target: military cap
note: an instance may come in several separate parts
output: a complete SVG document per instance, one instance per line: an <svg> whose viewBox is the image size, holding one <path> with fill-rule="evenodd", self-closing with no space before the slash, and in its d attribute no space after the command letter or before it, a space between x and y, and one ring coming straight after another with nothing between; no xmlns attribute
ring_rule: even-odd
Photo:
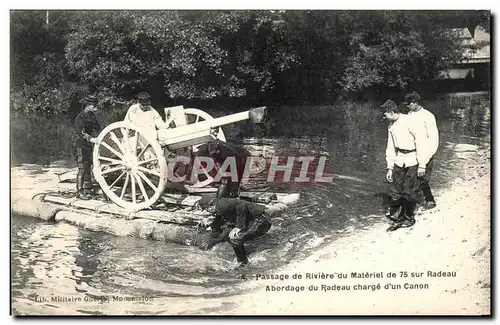
<svg viewBox="0 0 500 325"><path fill-rule="evenodd" d="M385 112L386 111L398 111L398 106L393 100L389 99L381 105L380 106L381 110Z"/></svg>
<svg viewBox="0 0 500 325"><path fill-rule="evenodd" d="M141 100L146 100L150 99L150 97L149 93L145 92L142 92L138 94L138 99Z"/></svg>
<svg viewBox="0 0 500 325"><path fill-rule="evenodd" d="M405 96L405 100L404 104L408 104L412 102L418 102L420 99L420 97L418 93L414 91L410 93L409 93Z"/></svg>

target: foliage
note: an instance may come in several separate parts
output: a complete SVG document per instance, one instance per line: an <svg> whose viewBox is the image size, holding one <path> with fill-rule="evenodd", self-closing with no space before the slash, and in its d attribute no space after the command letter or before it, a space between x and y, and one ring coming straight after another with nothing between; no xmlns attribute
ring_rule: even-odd
<svg viewBox="0 0 500 325"><path fill-rule="evenodd" d="M74 16L70 13L56 12L51 15L44 11L12 11L11 17L11 107L16 111L32 115L48 116L68 112L81 90L79 85L71 82L65 78L64 63L64 49L66 42L64 36L70 31L69 24Z"/></svg>
<svg viewBox="0 0 500 325"><path fill-rule="evenodd" d="M80 28L68 36L68 44L66 48L66 58L70 72L84 82L98 90L106 87L113 93L123 96L144 89L151 89L152 80L161 81L161 86L158 92L165 92L169 98L195 98L208 99L225 96L232 97L239 97L247 95L247 89L257 88L257 91L269 91L273 86L272 72L285 69L293 57L280 49L280 28L275 25L271 16L265 13L251 12L133 12L124 11L117 14L112 12L95 12L83 14ZM273 51L265 50L272 47Z"/></svg>
<svg viewBox="0 0 500 325"><path fill-rule="evenodd" d="M417 12L405 11L350 11L337 13L332 19L331 25L336 29L327 35L332 48L341 49L342 57L337 57L334 76L339 92L345 93L354 92L361 92L374 86L400 90L407 89L409 85L437 78L438 72L449 67L460 59L462 51L459 45L457 35L451 34L445 26L434 23L431 16Z"/></svg>
<svg viewBox="0 0 500 325"><path fill-rule="evenodd" d="M249 101L263 99L286 103L331 101L340 96L352 96L375 89L406 90L419 83L437 80L439 71L449 68L460 58L462 50L457 42L457 36L449 32L450 23L462 17L465 24L488 21L488 12L480 11L204 11L11 11L11 107L23 113L49 116L62 113L73 115L80 109L80 100L89 93L97 95L102 105L111 107L117 104L127 105L139 91L149 91L155 101L164 105L177 101L190 100L216 100L239 98Z"/></svg>

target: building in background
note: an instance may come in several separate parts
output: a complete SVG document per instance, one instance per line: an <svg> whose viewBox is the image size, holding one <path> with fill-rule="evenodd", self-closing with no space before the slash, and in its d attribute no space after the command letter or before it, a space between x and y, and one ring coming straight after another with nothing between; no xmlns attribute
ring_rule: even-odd
<svg viewBox="0 0 500 325"><path fill-rule="evenodd" d="M464 54L464 58L461 62L457 62L455 66L451 69L441 72L441 78L448 81L443 83L448 86L465 88L460 90L488 90L490 86L490 35L482 26L476 26L472 34L469 28L456 28L452 29L453 32L458 33L462 43Z"/></svg>

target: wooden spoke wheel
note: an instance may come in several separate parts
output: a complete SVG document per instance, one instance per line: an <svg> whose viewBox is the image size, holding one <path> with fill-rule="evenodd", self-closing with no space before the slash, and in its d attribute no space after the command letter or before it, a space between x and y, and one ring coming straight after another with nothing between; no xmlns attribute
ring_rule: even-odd
<svg viewBox="0 0 500 325"><path fill-rule="evenodd" d="M215 182L214 178L216 175L219 167L215 166L211 170L207 170L203 163L200 167L202 174L198 174L196 179L194 183L189 185L190 188L200 188L207 187L211 184ZM214 119L211 115L201 110L194 108L186 108L184 111L185 113L187 124L192 124L204 121ZM225 134L220 126L216 131L216 139L221 141L226 142ZM193 146L193 150L195 150L202 145Z"/></svg>
<svg viewBox="0 0 500 325"><path fill-rule="evenodd" d="M167 179L167 166L163 151L158 142L135 125L125 122L117 122L109 125L101 132L94 147L93 154L93 167L94 177L107 197L116 204L130 211L138 211L149 207L158 200L166 185Z"/></svg>

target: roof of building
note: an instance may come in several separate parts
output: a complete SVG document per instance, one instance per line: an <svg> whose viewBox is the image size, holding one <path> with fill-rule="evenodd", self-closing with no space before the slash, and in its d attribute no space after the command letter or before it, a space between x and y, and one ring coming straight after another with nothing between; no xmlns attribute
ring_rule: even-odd
<svg viewBox="0 0 500 325"><path fill-rule="evenodd" d="M455 32L459 33L459 37L462 38L468 39L473 38L471 33L470 32L468 28L453 28L451 29L454 33Z"/></svg>

